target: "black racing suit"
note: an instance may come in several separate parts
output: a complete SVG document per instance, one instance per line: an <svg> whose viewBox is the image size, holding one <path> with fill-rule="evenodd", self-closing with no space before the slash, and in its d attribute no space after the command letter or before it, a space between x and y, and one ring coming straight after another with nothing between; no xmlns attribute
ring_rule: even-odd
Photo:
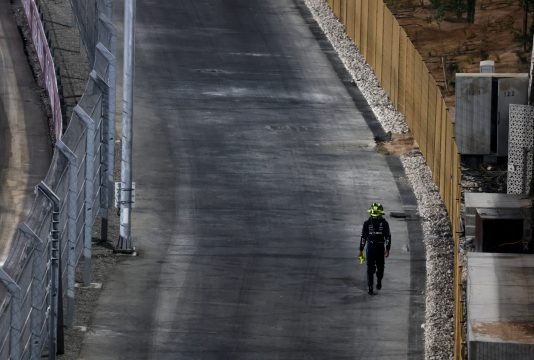
<svg viewBox="0 0 534 360"><path fill-rule="evenodd" d="M368 285L371 289L373 285L373 277L376 269L378 282L381 282L384 272L384 266L385 260L384 247L389 252L391 245L391 235L388 222L383 217L371 217L364 222L361 235L360 246L360 252L364 249L367 243L366 253Z"/></svg>

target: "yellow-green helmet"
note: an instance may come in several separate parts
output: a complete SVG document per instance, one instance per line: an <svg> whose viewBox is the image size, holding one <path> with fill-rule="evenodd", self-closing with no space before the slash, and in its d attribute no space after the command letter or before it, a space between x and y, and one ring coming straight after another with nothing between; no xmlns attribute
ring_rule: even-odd
<svg viewBox="0 0 534 360"><path fill-rule="evenodd" d="M370 207L368 210L368 211L372 217L379 217L383 215L384 214L384 210L382 205L380 203L376 202L374 202Z"/></svg>

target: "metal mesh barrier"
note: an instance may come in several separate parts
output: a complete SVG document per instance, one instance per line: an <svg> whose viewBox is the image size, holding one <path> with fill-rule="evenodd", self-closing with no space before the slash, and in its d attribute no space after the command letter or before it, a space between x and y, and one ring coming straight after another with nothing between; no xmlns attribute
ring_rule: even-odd
<svg viewBox="0 0 534 360"><path fill-rule="evenodd" d="M0 320L0 359L37 359L47 352L49 358L55 358L57 342L57 329L64 324L58 324L58 314L65 309L67 323L72 325L74 314L75 270L81 257L90 266L92 227L99 213L107 211L112 178L113 165L109 165L114 156L109 151L113 148L114 134L107 131L114 128L115 60L114 55L115 29L110 20L111 12L111 2L107 0L73 0L72 4L83 41L87 48L90 61L93 66L84 94L72 113L68 127L56 144L56 148L46 177L37 187L34 201L26 219L18 228L10 247L8 257L0 269ZM85 266L84 280L90 281L90 267ZM33 0L23 0L24 6L32 6ZM37 16L31 21L40 21ZM67 303L62 306L63 298Z"/></svg>
<svg viewBox="0 0 534 360"><path fill-rule="evenodd" d="M507 194L529 194L532 175L534 142L532 140L534 137L533 131L534 107L529 105L510 105L510 130L509 137L515 141L509 142L508 159L508 167L507 190Z"/></svg>
<svg viewBox="0 0 534 360"><path fill-rule="evenodd" d="M82 42L84 43L90 61L92 66L95 58L96 48L99 41L102 41L101 36L104 33L99 26L99 17L104 14L110 17L112 6L112 0L71 0L74 13L81 35Z"/></svg>

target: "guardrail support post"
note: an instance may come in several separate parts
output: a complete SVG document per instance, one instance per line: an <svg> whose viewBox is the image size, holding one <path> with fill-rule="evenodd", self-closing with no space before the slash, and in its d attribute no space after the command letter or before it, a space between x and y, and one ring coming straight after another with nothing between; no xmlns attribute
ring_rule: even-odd
<svg viewBox="0 0 534 360"><path fill-rule="evenodd" d="M50 233L50 243L51 275L52 283L50 291L50 343L49 358L55 360L57 354L64 354L63 321L62 287L61 256L61 243L59 231L60 199L43 181L35 187L53 204L52 217L52 227Z"/></svg>
<svg viewBox="0 0 534 360"><path fill-rule="evenodd" d="M75 275L76 261L77 215L77 200L78 178L77 174L78 170L78 160L76 156L60 138L56 143L56 147L59 151L67 160L69 164L68 175L67 215L67 234L68 248L67 271L67 314L66 325L70 327L74 324L75 302Z"/></svg>
<svg viewBox="0 0 534 360"><path fill-rule="evenodd" d="M20 359L22 355L22 344L21 340L22 330L22 324L23 324L21 311L22 299L22 293L21 289L15 281L0 267L0 281L7 289L11 296L10 309L11 313L10 336L10 346L11 358L16 359Z"/></svg>
<svg viewBox="0 0 534 360"><path fill-rule="evenodd" d="M85 111L81 106L77 105L74 109L74 112L87 128L86 137L87 135L86 146L85 177L85 208L84 231L84 268L83 281L85 286L88 286L91 282L91 273L92 265L91 261L92 251L92 233L93 219L94 189L93 191L94 181L95 133L95 122Z"/></svg>

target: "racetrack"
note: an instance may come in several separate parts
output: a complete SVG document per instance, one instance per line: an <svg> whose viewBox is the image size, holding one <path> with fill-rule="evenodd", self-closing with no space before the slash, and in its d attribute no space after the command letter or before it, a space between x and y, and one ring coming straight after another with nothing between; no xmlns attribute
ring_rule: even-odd
<svg viewBox="0 0 534 360"><path fill-rule="evenodd" d="M138 0L137 56L135 102L134 174L138 192L133 222L134 241L141 256L124 260L107 281L82 348L81 359L414 359L423 358L422 333L424 276L422 272L421 231L414 198L406 184L399 159L376 152L373 139L384 135L369 108L300 0L242 0L157 2ZM364 268L356 260L360 229L371 201L382 201L387 211L405 212L407 218L388 218L393 232L392 253L386 264L385 288L376 296L367 295Z"/></svg>

